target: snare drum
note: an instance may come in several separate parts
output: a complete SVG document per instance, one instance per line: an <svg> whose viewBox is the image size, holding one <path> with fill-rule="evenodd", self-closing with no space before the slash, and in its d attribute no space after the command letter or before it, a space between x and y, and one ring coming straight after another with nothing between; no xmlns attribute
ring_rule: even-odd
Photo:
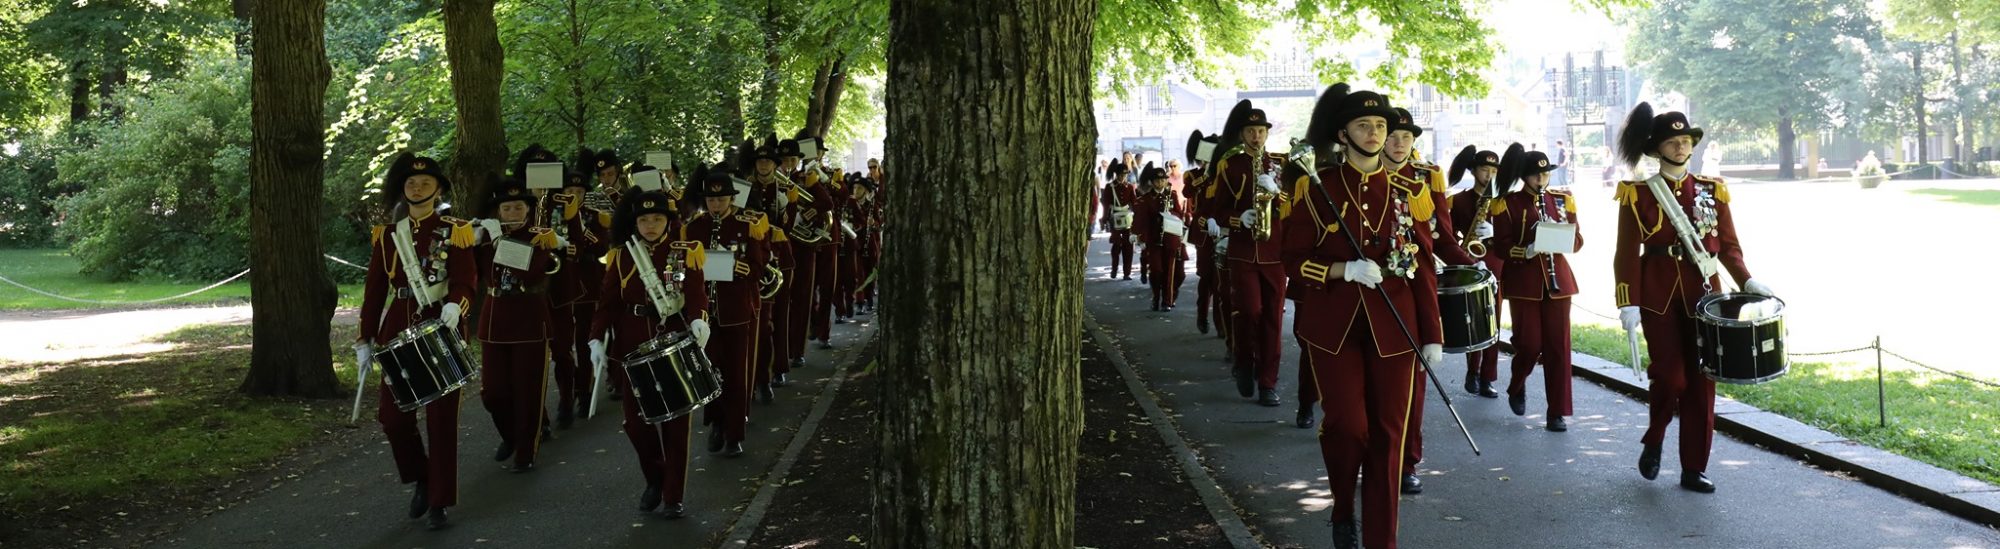
<svg viewBox="0 0 2000 549"><path fill-rule="evenodd" d="M405 330L394 340L373 355L375 362L380 365L384 382L389 385L390 392L400 411L409 412L426 405L464 386L477 375L478 369L471 361L462 340L454 330L446 327L440 320L431 319Z"/></svg>
<svg viewBox="0 0 2000 549"><path fill-rule="evenodd" d="M1715 382L1735 384L1758 384L1773 380L1786 374L1788 370L1788 359L1785 353L1784 302L1774 297L1743 293L1724 293L1705 296L1697 304L1697 337L1698 359L1705 375Z"/></svg>
<svg viewBox="0 0 2000 549"><path fill-rule="evenodd" d="M634 393L640 417L651 425L683 417L718 397L722 389L721 377L690 333L683 331L656 337L644 343L625 358L623 367Z"/></svg>
<svg viewBox="0 0 2000 549"><path fill-rule="evenodd" d="M1496 285L1491 272L1467 266L1447 266L1438 275L1438 302L1443 331L1444 351L1450 353L1464 353L1482 350L1498 342L1499 326Z"/></svg>

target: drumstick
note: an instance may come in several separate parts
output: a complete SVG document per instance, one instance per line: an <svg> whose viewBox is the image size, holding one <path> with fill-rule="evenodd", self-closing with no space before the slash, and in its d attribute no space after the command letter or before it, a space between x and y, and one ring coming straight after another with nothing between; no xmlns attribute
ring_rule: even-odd
<svg viewBox="0 0 2000 549"><path fill-rule="evenodd" d="M1646 372L1642 365L1641 359L1639 355L1639 333L1636 328L1632 330L1627 330L1628 347L1630 367L1634 373L1643 381L1647 378Z"/></svg>
<svg viewBox="0 0 2000 549"><path fill-rule="evenodd" d="M373 362L372 358L363 361L357 364L357 386L352 411L350 418L350 426L358 422L358 416L365 387L369 371L372 369Z"/></svg>

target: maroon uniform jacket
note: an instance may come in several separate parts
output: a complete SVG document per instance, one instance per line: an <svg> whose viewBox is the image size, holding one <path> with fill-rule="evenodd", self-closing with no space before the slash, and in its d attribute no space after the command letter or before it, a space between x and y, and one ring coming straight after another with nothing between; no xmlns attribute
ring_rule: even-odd
<svg viewBox="0 0 2000 549"><path fill-rule="evenodd" d="M1566 255L1560 254L1525 257L1527 249L1535 242L1535 222L1546 220L1576 224L1575 198L1564 191L1550 189L1537 194L1524 190L1511 193L1491 203L1488 221L1493 224L1495 233L1490 244L1493 248L1489 253L1503 254L1506 259L1501 282L1503 297L1510 299L1537 300L1547 297L1567 297L1577 293L1577 286ZM1557 284L1552 294L1546 287L1551 269L1555 272ZM1574 248L1580 250L1583 244L1581 231L1575 237Z"/></svg>
<svg viewBox="0 0 2000 549"><path fill-rule="evenodd" d="M1208 216L1203 208L1207 186L1210 182L1204 169L1198 167L1185 172L1184 177L1185 183L1181 191L1184 206L1187 210L1188 242L1197 246L1206 246L1212 243L1212 235L1208 234L1205 221Z"/></svg>
<svg viewBox="0 0 2000 549"><path fill-rule="evenodd" d="M1122 179L1110 183L1104 188L1102 201L1104 214L1103 218L1109 225L1116 207L1136 208L1138 194L1136 186L1125 183ZM1113 225L1114 230L1130 230L1134 227L1119 229ZM1136 210L1134 223L1136 224Z"/></svg>
<svg viewBox="0 0 2000 549"><path fill-rule="evenodd" d="M549 338L550 308L547 291L552 276L546 272L557 265L556 252L534 245L528 268L524 271L494 263L497 242L476 246L476 252L484 298L478 321L478 337L481 342L501 344L542 342ZM549 229L524 225L504 236L525 245L540 244L534 240L541 239L554 242Z"/></svg>
<svg viewBox="0 0 2000 549"><path fill-rule="evenodd" d="M702 271L703 249L698 243L681 241L672 242L664 241L647 246L649 255L662 283L678 289L685 298L680 313L661 315L654 311L638 269L627 253L627 246L618 246L605 256L606 269L589 333L590 340L605 341L608 333L616 337L606 347L620 351L612 353L613 358L659 335L687 330L689 321L706 317L709 303ZM676 270L682 275L679 283L672 277Z"/></svg>
<svg viewBox="0 0 2000 549"><path fill-rule="evenodd" d="M582 205L580 201L564 207L565 200L560 193L551 193L536 210L542 216L561 207L564 236L571 246L562 257L563 267L551 277L548 299L553 306L565 306L596 301L597 286L603 276L604 265L599 261L611 247L609 236L610 214Z"/></svg>
<svg viewBox="0 0 2000 549"><path fill-rule="evenodd" d="M1676 253L1679 241L1676 231L1644 181L1621 182L1615 194L1619 204L1618 237L1614 258L1617 306L1636 305L1655 313L1663 313L1675 295L1683 298L1684 314L1691 314L1696 303L1703 294L1701 272L1684 254ZM1698 241L1740 285L1751 278L1734 227L1728 188L1722 179L1687 174L1678 181L1668 182L1691 225L1703 234ZM1711 287L1719 288L1719 275L1710 281Z"/></svg>
<svg viewBox="0 0 2000 549"><path fill-rule="evenodd" d="M691 219L683 229L681 240L701 243L707 253L729 253L736 262L732 280L710 282L711 313L717 327L742 325L756 321L761 301L759 297L760 281L771 261L769 244L770 226L766 217L760 213L733 208L720 215L700 214Z"/></svg>
<svg viewBox="0 0 2000 549"><path fill-rule="evenodd" d="M1139 200L1138 219L1135 223L1141 242L1151 246L1161 246L1165 249L1171 250L1185 258L1185 250L1182 236L1164 233L1164 217L1169 214L1181 219L1184 229L1190 217L1186 206L1171 189L1144 193Z"/></svg>
<svg viewBox="0 0 2000 549"><path fill-rule="evenodd" d="M1391 177L1401 186L1420 186L1429 192L1431 204L1447 204L1444 192L1447 188L1443 171L1438 166L1419 162L1409 162L1401 166ZM1477 261L1456 244L1455 224L1449 215L1434 215L1431 220L1429 233L1426 237L1437 243L1434 248L1436 256L1448 265L1470 265Z"/></svg>
<svg viewBox="0 0 2000 549"><path fill-rule="evenodd" d="M1347 332L1357 321L1369 326L1378 356L1394 356L1414 351L1396 323L1398 313L1420 344L1442 343L1442 327L1435 297L1435 278L1422 274L1423 258L1431 253L1427 226L1434 209L1426 188L1394 185L1384 169L1366 175L1345 163L1319 171L1323 184L1315 186L1304 176L1293 183L1293 204L1282 211L1282 247L1287 274L1298 302L1294 331L1303 342L1339 354ZM1378 285L1396 305L1393 314L1378 291L1331 275L1333 267L1364 256L1381 266L1384 280ZM1363 247L1359 255L1335 218L1341 219Z"/></svg>
<svg viewBox="0 0 2000 549"><path fill-rule="evenodd" d="M425 280L416 285L438 294L439 299L426 308L418 308L394 241L395 224L373 226L371 233L371 249L360 320L362 339L377 346L389 343L403 331L425 320L438 318L443 303L458 303L463 314L471 313L471 298L477 287L476 263L469 247L476 241L476 233L469 223L434 213L411 223L413 248Z"/></svg>
<svg viewBox="0 0 2000 549"><path fill-rule="evenodd" d="M1219 224L1229 233L1228 259L1233 262L1272 264L1280 262L1281 222L1277 219L1271 219L1272 235L1268 241L1255 242L1252 228L1241 225L1241 214L1254 206L1256 173L1260 169L1274 177L1279 176L1284 160L1284 154L1266 152L1261 166L1250 154L1238 152L1218 162L1214 179L1206 193L1205 215L1217 219ZM1281 204L1286 198L1281 196L1273 204ZM1281 208L1274 206L1273 214Z"/></svg>

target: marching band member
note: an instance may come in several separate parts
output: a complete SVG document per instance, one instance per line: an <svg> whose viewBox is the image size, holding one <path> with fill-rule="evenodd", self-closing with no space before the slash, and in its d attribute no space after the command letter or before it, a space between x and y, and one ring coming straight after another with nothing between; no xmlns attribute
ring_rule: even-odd
<svg viewBox="0 0 2000 549"><path fill-rule="evenodd" d="M1642 326L1647 341L1650 420L1638 466L1643 477L1652 480L1658 475L1666 429L1677 414L1681 421L1679 450L1682 467L1681 487L1697 492L1712 493L1716 486L1705 475L1713 439L1715 386L1697 364L1695 305L1705 292L1721 289L1720 270L1725 270L1747 293L1772 296L1772 289L1750 275L1734 227L1728 188L1722 179L1691 174L1685 167L1704 133L1681 112L1666 112L1655 116L1649 103L1640 103L1631 113L1619 138L1618 152L1622 160L1635 169L1642 155L1658 158L1660 172L1642 180L1622 182L1615 192L1619 210L1617 246L1614 257L1615 297L1626 332ZM1696 234L1689 237L1707 253L1698 255L1687 249L1669 216L1682 217ZM1719 267L1715 276L1705 276L1696 261L1701 256L1712 257ZM1679 202L1670 208L1655 198L1652 186L1659 185Z"/></svg>
<svg viewBox="0 0 2000 549"><path fill-rule="evenodd" d="M881 252L881 207L875 192L880 183L874 179L865 176L856 182L853 188L858 219L855 223L857 247L857 275L860 281L856 291L861 313L865 314L874 312L876 287L874 281Z"/></svg>
<svg viewBox="0 0 2000 549"><path fill-rule="evenodd" d="M729 257L731 266L729 280L710 280L711 314L716 328L710 344L705 349L711 361L722 373L724 388L722 396L705 416L712 423L707 450L712 453L727 451L731 455L741 455L753 385L756 381L753 368L760 322L760 280L767 270L769 221L760 213L740 210L732 202L738 193L728 172L718 166L713 171L695 170L697 188L690 190L703 201L702 213L692 218L682 229L680 240L701 243L711 259L719 255Z"/></svg>
<svg viewBox="0 0 2000 549"><path fill-rule="evenodd" d="M737 166L740 176L748 179L751 189L742 209L762 213L772 226L770 249L771 259L779 265L785 286L770 299L763 301L761 311L768 311L763 321L765 334L759 337L760 344L768 346L757 353L760 358L759 376L767 382L758 385L758 400L768 404L776 398L769 387L786 385L789 370L803 366L803 334L793 330L792 296L798 283L793 244L788 235L790 223L789 208L794 193L778 172L778 143L775 136L768 136L760 146L754 139L747 139L737 150ZM799 345L792 344L796 333Z"/></svg>
<svg viewBox="0 0 2000 549"><path fill-rule="evenodd" d="M1356 470L1360 470L1364 524L1359 530L1368 547L1393 549L1396 545L1399 501L1395 483L1403 476L1405 434L1420 355L1433 365L1442 358L1442 332L1432 284L1420 274L1428 245L1426 220L1434 207L1424 187L1392 179L1381 154L1395 113L1386 99L1372 91L1348 93L1346 84L1336 84L1319 97L1307 139L1320 149L1336 143L1345 150L1340 163L1318 169L1319 184L1304 176L1293 182L1293 205L1283 213L1282 249L1287 275L1302 287L1294 293L1299 305L1293 330L1310 365L1325 418L1318 436L1333 492L1334 546L1356 548L1355 504Z"/></svg>
<svg viewBox="0 0 2000 549"><path fill-rule="evenodd" d="M1231 338L1234 344L1234 376L1240 396L1255 397L1260 405L1274 407L1281 404L1276 389L1282 349L1280 337L1286 289L1286 273L1279 255L1279 220L1271 215L1286 206L1286 198L1275 183L1285 155L1265 151L1270 124L1263 110L1252 108L1249 100L1243 100L1232 110L1223 135L1240 141L1242 149L1222 159L1216 167L1216 183L1208 189L1209 213L1228 224L1231 302L1235 315Z"/></svg>
<svg viewBox="0 0 2000 549"><path fill-rule="evenodd" d="M1204 138L1197 130L1188 143L1187 152L1192 168L1184 174L1184 185L1181 192L1190 213L1187 225L1189 242L1197 249L1195 255L1197 283L1196 308L1196 326L1198 333L1209 334L1211 320L1220 328L1222 324L1217 294L1222 281L1216 272L1214 238L1219 231L1210 232L1207 217L1202 207L1204 196L1211 182L1206 169L1206 160L1196 158L1196 150L1203 142L1212 148L1217 141L1212 137ZM1212 309L1216 314L1211 317Z"/></svg>
<svg viewBox="0 0 2000 549"><path fill-rule="evenodd" d="M1149 165L1140 178L1149 191L1139 200L1145 229L1140 236L1153 251L1149 268L1153 273L1151 280L1153 311L1172 311L1176 303L1180 286L1183 281L1186 255L1182 234L1168 231L1168 216L1179 223L1181 233L1185 232L1185 223L1189 216L1186 207L1173 192L1166 171Z"/></svg>
<svg viewBox="0 0 2000 549"><path fill-rule="evenodd" d="M860 285L867 273L861 265L864 231L868 222L868 208L873 205L862 200L867 191L862 188L863 183L872 186L858 171L847 175L844 181L846 188L837 218L844 228L842 232L843 238L839 248L840 274L835 291L837 309L835 323L840 324L853 320L860 304ZM852 236L848 236L846 231L852 229Z"/></svg>
<svg viewBox="0 0 2000 549"><path fill-rule="evenodd" d="M1111 245L1111 264L1110 279L1119 278L1119 268L1123 266L1124 280L1132 280L1131 272L1134 259L1133 240L1131 236L1131 225L1135 216L1131 209L1137 200L1137 189L1127 181L1126 175L1130 166L1122 162L1113 162L1108 169L1107 178L1101 202L1104 206L1104 227L1110 233L1109 241Z"/></svg>
<svg viewBox="0 0 2000 549"><path fill-rule="evenodd" d="M1456 231L1451 241L1440 246L1454 246L1469 239L1480 244L1486 252L1477 262L1491 273L1496 284L1501 284L1505 257L1484 241L1493 237L1493 225L1486 219L1492 202L1503 193L1493 188L1500 166L1499 153L1481 150L1468 144L1452 162L1450 179L1455 183L1469 170L1475 179L1471 189L1453 194L1446 201L1449 217ZM1464 389L1468 393L1496 399L1500 394L1492 387L1498 376L1499 346L1495 345L1465 355L1467 366ZM1504 295L1505 285L1497 286L1497 295Z"/></svg>
<svg viewBox="0 0 2000 549"><path fill-rule="evenodd" d="M662 335L688 331L704 348L709 341L708 298L702 271L705 254L701 243L672 240L677 229L671 221L675 206L666 194L651 191L627 193L619 204L612 235L620 244L605 256L605 274L601 281L600 299L589 327L590 356L594 366L602 365L620 398L625 418L621 426L633 446L646 482L638 508L649 512L664 505L663 515L669 518L683 518L690 432L689 416L649 425L640 417L639 404L624 369L624 359L645 342ZM684 300L679 311L659 311L649 297L644 277L657 277L669 292L678 292ZM630 255L645 253L658 272L641 272ZM632 237L638 236L640 249L633 249Z"/></svg>
<svg viewBox="0 0 2000 549"><path fill-rule="evenodd" d="M1494 253L1505 253L1503 295L1512 313L1514 360L1507 392L1509 405L1515 415L1526 415L1526 380L1538 362L1543 365L1547 407L1546 429L1553 432L1567 431L1565 416L1572 415L1571 386L1570 298L1579 291L1565 254L1536 253L1537 226L1542 223L1577 223L1575 199L1565 191L1548 189L1549 172L1558 168L1541 151L1524 151L1520 144L1513 144L1504 155L1497 186L1508 189L1518 179L1523 187L1490 204L1489 219L1494 229ZM1572 251L1582 248L1583 237L1579 231L1570 246Z"/></svg>
<svg viewBox="0 0 2000 549"><path fill-rule="evenodd" d="M546 293L550 271L560 266L555 251L568 245L550 229L533 226L535 197L521 180L498 181L486 202L490 217L480 221L483 245L477 247L477 263L486 296L478 320L478 337L482 345L482 401L502 439L493 459L500 462L512 458L514 472L532 471L544 425L544 398L548 374L549 306ZM500 260L502 246L518 246L529 254L524 263L509 266Z"/></svg>
<svg viewBox="0 0 2000 549"><path fill-rule="evenodd" d="M1393 108L1396 115L1391 120L1383 156L1391 171L1390 178L1397 186L1418 189L1429 194L1429 205L1441 204L1444 199L1444 171L1437 166L1418 160L1414 147L1423 130L1405 108ZM1429 230L1416 236L1433 253L1420 255L1417 277L1424 279L1432 291L1420 297L1435 301L1439 259L1451 265L1468 265L1475 261L1466 251L1448 242L1442 247L1435 243L1441 236L1453 232L1447 216L1438 215L1434 207L1413 219ZM1423 490L1421 481L1416 472L1422 457L1423 435L1422 430L1426 384L1426 375L1414 375L1413 379L1410 410L1407 425L1403 459L1403 474L1400 487L1403 494L1420 494Z"/></svg>
<svg viewBox="0 0 2000 549"><path fill-rule="evenodd" d="M629 184L624 167L615 150L607 148L591 154L593 168L592 171L602 195L615 205L619 200Z"/></svg>
<svg viewBox="0 0 2000 549"><path fill-rule="evenodd" d="M581 149L571 169L565 171L563 191L546 195L537 211L550 218L549 226L569 242L562 257L563 266L550 282L549 301L551 305L552 353L559 402L557 420L558 428L568 428L575 419L585 417L593 383L591 367L585 361L588 357L588 329L598 301L597 292L605 268L599 260L610 248L609 230L612 214L585 204L605 166L611 166L611 161L599 159L587 149ZM522 154L531 154L535 146Z"/></svg>
<svg viewBox="0 0 2000 549"><path fill-rule="evenodd" d="M370 259L365 284L356 352L358 364L371 363L375 349L392 341L406 329L433 319L455 329L477 288L474 256L467 250L476 243L476 231L471 223L439 215L436 209L451 185L440 165L432 159L405 152L395 159L384 178L381 194L394 220L391 224L372 226ZM416 413L399 410L385 377L379 388L377 419L387 436L401 482L416 485L409 509L409 518L427 517L430 529L446 527L446 508L456 505L458 416L461 393L455 390L423 406L424 428L420 437ZM397 242L400 234L407 234L415 257L403 257ZM425 280L409 280L405 262L413 262ZM429 301L431 305L419 307L420 300ZM424 291L428 299L415 294Z"/></svg>
<svg viewBox="0 0 2000 549"><path fill-rule="evenodd" d="M834 218L839 198L831 178L818 169L796 171L802 157L798 141L789 139L780 142L781 167L793 183L798 195L791 203L792 222L787 236L793 241L794 268L799 277L795 286L793 327L796 332L793 336L800 346L798 356L803 356L804 340L798 339L802 335L810 335L806 339L820 341L820 349L830 349L830 320L832 300L837 274L837 251L841 235Z"/></svg>

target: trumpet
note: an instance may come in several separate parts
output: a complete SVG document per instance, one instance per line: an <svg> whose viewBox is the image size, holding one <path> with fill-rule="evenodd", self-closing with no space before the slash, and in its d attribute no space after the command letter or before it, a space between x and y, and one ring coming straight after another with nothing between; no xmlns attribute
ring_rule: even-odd
<svg viewBox="0 0 2000 549"><path fill-rule="evenodd" d="M782 272L777 266L767 263L765 273L759 280L760 287L759 298L766 301L772 300L782 288L785 280Z"/></svg>

